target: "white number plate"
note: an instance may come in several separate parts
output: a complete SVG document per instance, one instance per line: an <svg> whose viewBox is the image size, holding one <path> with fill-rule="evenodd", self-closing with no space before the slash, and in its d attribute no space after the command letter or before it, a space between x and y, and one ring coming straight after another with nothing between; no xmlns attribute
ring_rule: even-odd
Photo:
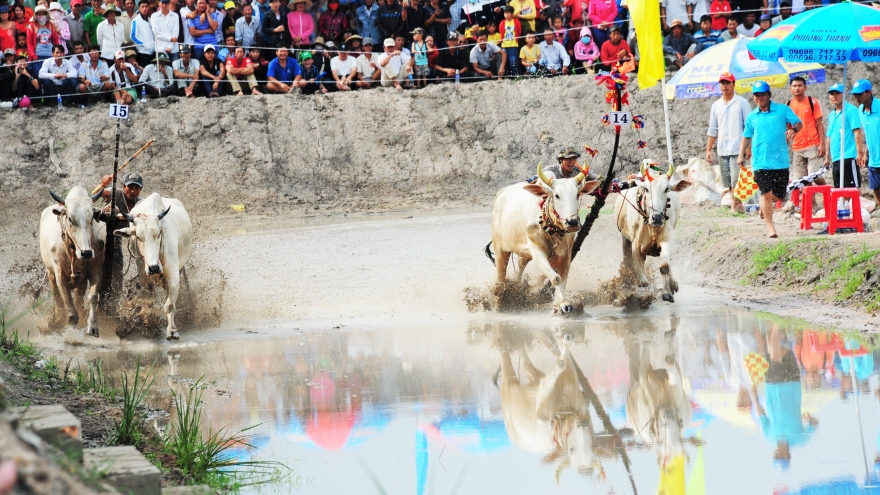
<svg viewBox="0 0 880 495"><path fill-rule="evenodd" d="M613 111L608 114L609 116L609 124L616 126L623 126L627 127L631 124L632 118L630 112L620 111Z"/></svg>
<svg viewBox="0 0 880 495"><path fill-rule="evenodd" d="M109 116L111 117L121 119L128 119L129 113L129 107L126 105L114 104L110 104Z"/></svg>

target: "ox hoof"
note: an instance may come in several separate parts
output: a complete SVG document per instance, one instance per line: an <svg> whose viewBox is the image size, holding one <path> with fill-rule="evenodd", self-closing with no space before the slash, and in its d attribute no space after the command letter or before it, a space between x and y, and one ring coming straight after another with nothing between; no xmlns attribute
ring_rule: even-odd
<svg viewBox="0 0 880 495"><path fill-rule="evenodd" d="M678 292L679 290L679 284L676 282L678 281L670 281L670 292L673 293L673 294Z"/></svg>
<svg viewBox="0 0 880 495"><path fill-rule="evenodd" d="M72 326L76 326L77 325L79 320L79 316L77 315L70 315L68 318L68 324Z"/></svg>
<svg viewBox="0 0 880 495"><path fill-rule="evenodd" d="M662 297L662 300L668 302L673 303L675 302L672 293L663 293L661 297Z"/></svg>
<svg viewBox="0 0 880 495"><path fill-rule="evenodd" d="M573 310L573 305L569 303L565 303L567 304L562 304L554 308L554 313L564 316L572 312Z"/></svg>
<svg viewBox="0 0 880 495"><path fill-rule="evenodd" d="M89 328L87 334L90 336L97 338L99 337L99 331L97 327L92 327L94 328Z"/></svg>
<svg viewBox="0 0 880 495"><path fill-rule="evenodd" d="M165 339L169 341L174 340L179 340L179 333L176 331L171 331L173 332L168 333Z"/></svg>

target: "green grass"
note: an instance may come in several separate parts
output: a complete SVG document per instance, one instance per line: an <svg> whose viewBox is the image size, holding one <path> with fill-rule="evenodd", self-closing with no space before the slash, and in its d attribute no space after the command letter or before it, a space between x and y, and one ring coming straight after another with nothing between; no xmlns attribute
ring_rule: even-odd
<svg viewBox="0 0 880 495"><path fill-rule="evenodd" d="M116 422L115 432L110 441L110 445L128 445L139 446L143 438L143 432L146 427L146 416L143 411L142 406L156 377L149 372L141 380L140 369L140 356L138 356L133 380L129 380L127 373L121 372L121 383L122 413L120 420Z"/></svg>
<svg viewBox="0 0 880 495"><path fill-rule="evenodd" d="M844 301L850 298L861 286L865 280L868 273L872 268L864 265L880 253L880 249L869 249L863 244L862 249L856 253L849 252L845 259L817 286L820 289L827 289L835 285L841 285L842 287L836 299L840 301ZM867 310L874 310L871 308L876 308L880 298L880 293L865 305Z"/></svg>

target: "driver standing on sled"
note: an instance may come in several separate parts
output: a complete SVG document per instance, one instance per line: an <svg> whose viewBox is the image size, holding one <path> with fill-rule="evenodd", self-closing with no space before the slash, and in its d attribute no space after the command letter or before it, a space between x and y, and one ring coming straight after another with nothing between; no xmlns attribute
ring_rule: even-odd
<svg viewBox="0 0 880 495"><path fill-rule="evenodd" d="M123 188L117 188L115 200L117 215L121 213L128 214L135 205L142 201L140 197L143 186L143 179L141 175L136 173L128 173L122 182ZM111 295L115 299L120 294L122 287L123 264L124 262L122 246L123 242L118 238L114 244L114 266ZM102 221L107 221L111 212L111 203L110 198L112 194L112 174L102 177L100 185L104 188L102 195L106 203L102 210ZM128 220L116 218L115 225L115 230L127 228L129 224Z"/></svg>
<svg viewBox="0 0 880 495"><path fill-rule="evenodd" d="M576 151L574 147L567 147L557 155L558 164L551 164L543 167L543 172L548 175L558 179L565 178L572 178L581 172L576 160L582 156ZM586 168L586 181L598 180L599 176L593 174ZM537 179L537 175L527 182L534 183Z"/></svg>

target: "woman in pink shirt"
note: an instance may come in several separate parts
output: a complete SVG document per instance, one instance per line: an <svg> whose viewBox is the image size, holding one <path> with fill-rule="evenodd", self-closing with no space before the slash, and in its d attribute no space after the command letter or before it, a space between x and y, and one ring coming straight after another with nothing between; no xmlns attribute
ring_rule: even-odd
<svg viewBox="0 0 880 495"><path fill-rule="evenodd" d="M593 36L593 40L597 46L602 46L609 38L608 29L613 25L618 12L617 5L615 0L590 0L589 9L589 18L592 23L591 31Z"/></svg>
<svg viewBox="0 0 880 495"><path fill-rule="evenodd" d="M290 11L287 16L288 27L292 42L291 47L298 48L311 45L311 37L314 32L314 19L309 11L312 7L312 2L309 0L292 0L288 7Z"/></svg>

